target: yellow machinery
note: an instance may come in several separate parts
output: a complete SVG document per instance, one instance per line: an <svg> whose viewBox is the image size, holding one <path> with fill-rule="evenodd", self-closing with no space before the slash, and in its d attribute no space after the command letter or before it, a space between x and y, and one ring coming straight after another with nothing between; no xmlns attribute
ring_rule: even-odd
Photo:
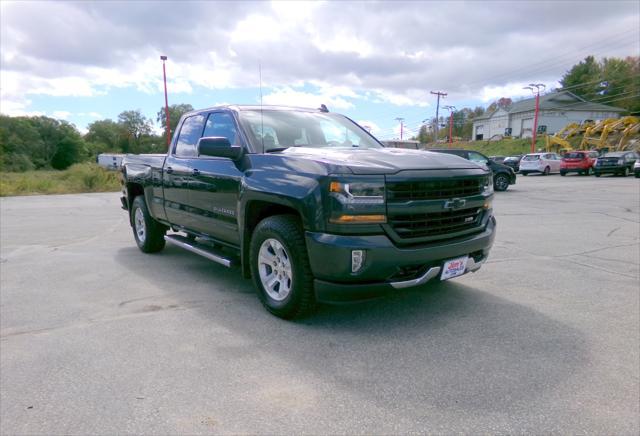
<svg viewBox="0 0 640 436"><path fill-rule="evenodd" d="M570 151L576 149L584 150L588 149L611 150L624 150L628 148L635 148L640 149L640 118L633 116L627 116L619 119L606 119L596 123L590 120L584 122L580 125L573 123L568 124L554 135L548 135L545 137L546 143L546 150L555 152ZM582 138L578 146L574 146L569 142L569 138L579 135L582 134Z"/></svg>
<svg viewBox="0 0 640 436"><path fill-rule="evenodd" d="M595 124L592 120L586 120L581 124L573 122L568 124L553 135L545 135L546 147L546 151L553 152L569 151L574 149L573 145L568 140L572 137L585 132L589 128Z"/></svg>
<svg viewBox="0 0 640 436"><path fill-rule="evenodd" d="M616 150L621 151L628 149L640 149L640 119L636 117L624 117L631 119L622 133L620 140L616 146Z"/></svg>

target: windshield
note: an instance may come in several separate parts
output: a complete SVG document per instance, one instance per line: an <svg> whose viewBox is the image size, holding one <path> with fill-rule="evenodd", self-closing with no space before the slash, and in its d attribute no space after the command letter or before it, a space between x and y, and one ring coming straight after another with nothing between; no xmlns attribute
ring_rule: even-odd
<svg viewBox="0 0 640 436"><path fill-rule="evenodd" d="M609 153L607 153L602 157L622 157L624 153L620 152L613 152Z"/></svg>
<svg viewBox="0 0 640 436"><path fill-rule="evenodd" d="M239 112L239 119L248 135L255 151L277 151L292 147L337 148L381 148L383 147L357 125L345 117L337 114L288 110L244 110Z"/></svg>
<svg viewBox="0 0 640 436"><path fill-rule="evenodd" d="M521 159L521 157L517 156L510 156L505 158L505 162L507 161L511 162L512 161L517 161Z"/></svg>
<svg viewBox="0 0 640 436"><path fill-rule="evenodd" d="M585 158L585 154L584 153L572 152L568 152L570 153L566 153L564 156L565 159L583 159Z"/></svg>
<svg viewBox="0 0 640 436"><path fill-rule="evenodd" d="M521 160L528 161L535 161L540 159L540 155L527 155Z"/></svg>

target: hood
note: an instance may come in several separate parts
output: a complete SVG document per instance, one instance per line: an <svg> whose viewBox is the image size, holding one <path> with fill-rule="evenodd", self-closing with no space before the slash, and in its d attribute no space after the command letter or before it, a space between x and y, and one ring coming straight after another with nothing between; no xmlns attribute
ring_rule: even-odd
<svg viewBox="0 0 640 436"><path fill-rule="evenodd" d="M333 167L345 167L355 174L394 174L400 171L409 170L442 169L477 169L481 167L475 163L454 155L418 150L391 148L362 149L330 148L291 147L282 152L281 155L298 158L307 159Z"/></svg>

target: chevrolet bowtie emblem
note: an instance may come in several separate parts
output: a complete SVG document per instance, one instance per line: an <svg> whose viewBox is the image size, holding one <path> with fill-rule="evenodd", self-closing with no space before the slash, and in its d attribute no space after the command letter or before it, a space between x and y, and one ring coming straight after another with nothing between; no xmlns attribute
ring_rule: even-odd
<svg viewBox="0 0 640 436"><path fill-rule="evenodd" d="M456 199L449 200L445 202L443 208L446 209L457 209L461 208L466 204L466 200L465 199L455 198Z"/></svg>

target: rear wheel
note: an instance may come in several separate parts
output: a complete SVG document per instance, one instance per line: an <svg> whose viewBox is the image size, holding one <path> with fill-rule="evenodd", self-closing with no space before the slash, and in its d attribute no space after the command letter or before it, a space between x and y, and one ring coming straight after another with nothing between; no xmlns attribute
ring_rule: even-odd
<svg viewBox="0 0 640 436"><path fill-rule="evenodd" d="M521 171L521 173L520 171L521 175L526 176L528 175L528 172L525 172Z"/></svg>
<svg viewBox="0 0 640 436"><path fill-rule="evenodd" d="M502 174L499 174L495 177L494 182L494 189L497 191L506 191L509 185L509 179L506 175Z"/></svg>
<svg viewBox="0 0 640 436"><path fill-rule="evenodd" d="M277 316L286 319L299 318L312 313L316 306L312 274L307 253L304 234L297 218L290 215L280 215L266 218L258 224L254 231L251 242L250 258L252 277L262 303L268 311Z"/></svg>
<svg viewBox="0 0 640 436"><path fill-rule="evenodd" d="M594 172L595 177L599 177L602 175L598 172Z"/></svg>
<svg viewBox="0 0 640 436"><path fill-rule="evenodd" d="M548 166L544 168L543 175L546 176L550 174L550 167Z"/></svg>
<svg viewBox="0 0 640 436"><path fill-rule="evenodd" d="M628 176L628 168L626 167L622 170L621 175L621 176L626 177Z"/></svg>
<svg viewBox="0 0 640 436"><path fill-rule="evenodd" d="M589 176L591 173L591 167L589 167L584 171L584 175Z"/></svg>
<svg viewBox="0 0 640 436"><path fill-rule="evenodd" d="M560 175L562 176L566 176L567 173L564 171L560 171Z"/></svg>
<svg viewBox="0 0 640 436"><path fill-rule="evenodd" d="M155 220L150 214L143 196L136 196L132 204L131 215L132 227L136 243L140 250L146 253L152 253L157 252L163 249L165 245L164 235L165 235L167 228Z"/></svg>

